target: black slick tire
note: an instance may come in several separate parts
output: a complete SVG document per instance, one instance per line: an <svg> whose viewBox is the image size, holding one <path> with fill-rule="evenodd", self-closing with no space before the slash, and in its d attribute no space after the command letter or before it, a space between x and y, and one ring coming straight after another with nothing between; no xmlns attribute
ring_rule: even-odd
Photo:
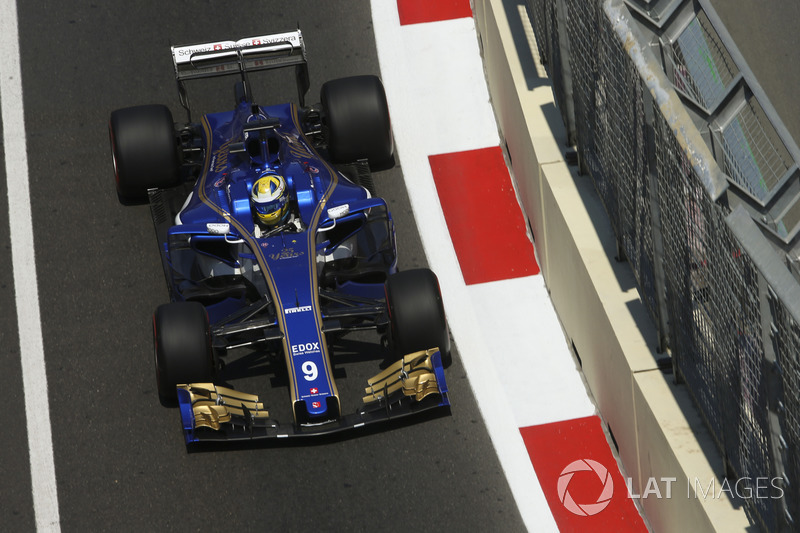
<svg viewBox="0 0 800 533"><path fill-rule="evenodd" d="M396 273L390 276L385 283L386 296L391 325L391 341L395 355L399 357L416 351L438 347L441 353L443 365L450 365L450 338L437 277L430 269L416 269Z"/></svg>
<svg viewBox="0 0 800 533"><path fill-rule="evenodd" d="M111 114L109 122L109 133L118 198L125 206L147 203L147 190L153 188L171 188L180 182L179 159L172 115L168 108L162 105L145 105L116 110Z"/></svg>
<svg viewBox="0 0 800 533"><path fill-rule="evenodd" d="M334 163L350 163L363 159L368 160L372 169L389 168L394 161L394 147L388 106L382 82L375 76L368 75L344 78L328 81L321 87L321 99L328 131L329 155Z"/></svg>
<svg viewBox="0 0 800 533"><path fill-rule="evenodd" d="M177 398L176 384L210 382L214 380L215 369L208 318L205 308L198 302L178 302L161 305L157 308L153 316L155 368L159 396L163 404L174 404Z"/></svg>

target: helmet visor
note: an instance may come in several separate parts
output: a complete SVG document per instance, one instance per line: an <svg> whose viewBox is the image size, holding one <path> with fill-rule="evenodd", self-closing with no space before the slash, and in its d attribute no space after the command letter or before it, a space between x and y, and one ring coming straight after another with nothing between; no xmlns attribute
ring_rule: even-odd
<svg viewBox="0 0 800 533"><path fill-rule="evenodd" d="M256 211L259 215L270 215L276 213L280 211L287 205L287 199L286 195L281 197L267 202L262 203L258 202L254 202L254 207Z"/></svg>

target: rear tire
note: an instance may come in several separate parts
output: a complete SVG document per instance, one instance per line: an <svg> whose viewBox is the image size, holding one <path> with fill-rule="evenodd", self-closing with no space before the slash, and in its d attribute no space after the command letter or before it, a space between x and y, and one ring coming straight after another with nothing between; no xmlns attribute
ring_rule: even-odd
<svg viewBox="0 0 800 533"><path fill-rule="evenodd" d="M109 131L118 197L121 203L128 205L147 203L147 190L153 188L168 188L176 185L180 182L178 149L171 112L164 105L145 105L112 111L109 122Z"/></svg>
<svg viewBox="0 0 800 533"><path fill-rule="evenodd" d="M442 363L449 366L451 349L449 333L437 277L430 269L416 269L397 273L390 276L385 284L386 295L391 325L391 339L394 352L397 357L418 351L438 347L442 357Z"/></svg>
<svg viewBox="0 0 800 533"><path fill-rule="evenodd" d="M325 114L325 120L328 130L329 155L334 163L351 163L361 159L367 159L372 169L390 168L394 161L394 147L388 106L383 86L379 78L368 75L336 79L325 83L321 90L321 101Z"/></svg>
<svg viewBox="0 0 800 533"><path fill-rule="evenodd" d="M213 382L215 370L208 319L205 308L197 302L178 302L160 305L154 313L154 348L157 385L160 399L165 404L172 404L177 400L176 384Z"/></svg>

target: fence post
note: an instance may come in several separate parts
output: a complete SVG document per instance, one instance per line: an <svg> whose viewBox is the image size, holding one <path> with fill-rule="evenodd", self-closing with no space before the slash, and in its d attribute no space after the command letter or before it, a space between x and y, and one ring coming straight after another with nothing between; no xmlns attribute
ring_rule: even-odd
<svg viewBox="0 0 800 533"><path fill-rule="evenodd" d="M576 129L571 68L569 59L570 55L569 41L566 30L567 26L565 0L556 0L556 13L558 29L559 49L561 61L561 67L562 85L565 97L561 99L565 107L563 114L566 123L567 137L567 147L576 145Z"/></svg>
<svg viewBox="0 0 800 533"><path fill-rule="evenodd" d="M660 211L658 197L655 124L653 110L654 102L650 91L643 91L646 130L648 197L651 221L651 235L653 246L653 258L654 290L657 307L656 311L657 319L657 353L664 353L669 345L669 333L664 262L664 247ZM672 360L673 380L679 379L674 355Z"/></svg>

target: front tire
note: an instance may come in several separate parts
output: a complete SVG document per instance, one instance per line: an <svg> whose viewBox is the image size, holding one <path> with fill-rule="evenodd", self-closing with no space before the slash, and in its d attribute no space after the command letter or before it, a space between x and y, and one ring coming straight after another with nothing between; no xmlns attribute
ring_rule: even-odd
<svg viewBox="0 0 800 533"><path fill-rule="evenodd" d="M162 105L146 105L115 110L111 115L109 122L109 133L118 197L121 203L128 205L147 203L147 190L153 188L168 188L179 184L180 180L178 151L172 116L168 108Z"/></svg>
<svg viewBox="0 0 800 533"><path fill-rule="evenodd" d="M156 377L159 396L163 404L172 404L177 400L176 384L213 382L215 370L208 317L205 308L198 302L178 302L160 305L154 313L154 344Z"/></svg>
<svg viewBox="0 0 800 533"><path fill-rule="evenodd" d="M368 160L372 169L390 168L394 161L394 147L387 101L382 83L376 76L357 76L328 81L322 86L321 97L328 133L329 154L334 163L350 163L363 159Z"/></svg>
<svg viewBox="0 0 800 533"><path fill-rule="evenodd" d="M442 299L436 275L430 269L417 269L397 273L390 276L385 283L385 289L391 325L391 341L395 355L399 357L418 351L438 347L445 365L449 365L451 345Z"/></svg>

